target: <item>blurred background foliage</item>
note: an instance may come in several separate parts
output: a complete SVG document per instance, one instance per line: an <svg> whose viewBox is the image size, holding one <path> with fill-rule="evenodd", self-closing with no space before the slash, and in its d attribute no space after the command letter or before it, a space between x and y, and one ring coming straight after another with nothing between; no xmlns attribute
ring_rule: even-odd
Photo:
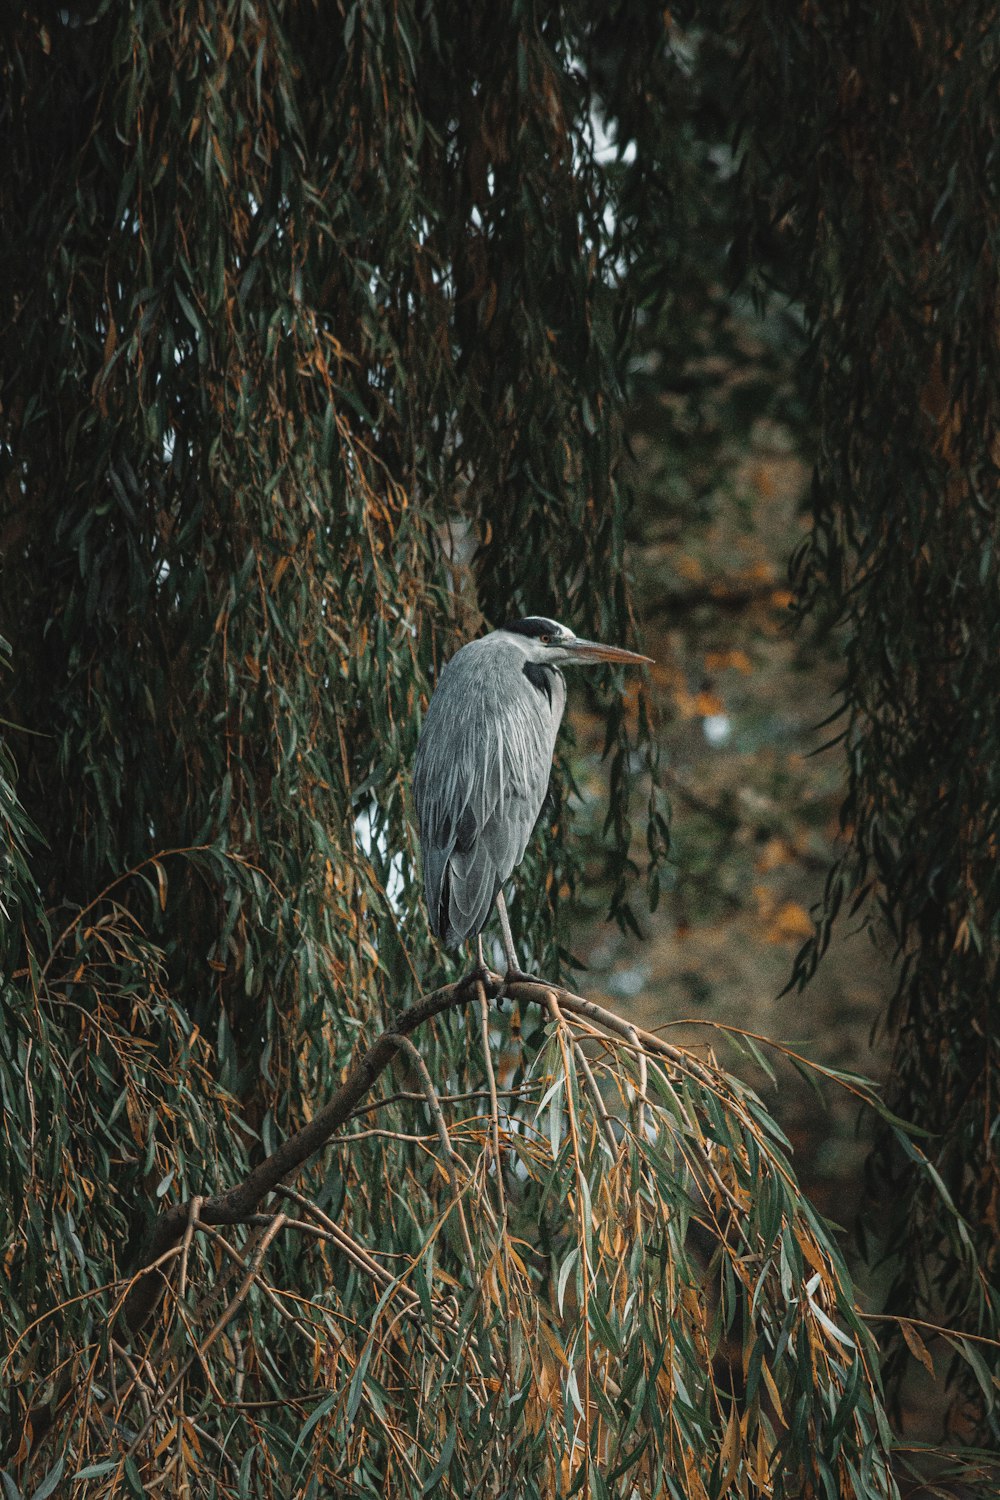
<svg viewBox="0 0 1000 1500"><path fill-rule="evenodd" d="M931 1168L889 1128L858 1120L845 1100L819 1112L807 1086L784 1080L775 1104L818 1202L861 1230L855 1267L875 1307L965 1329L978 1355L963 1370L940 1344L951 1396L928 1381L906 1338L887 1337L898 1417L912 1436L945 1419L952 1432L997 1446L998 1169L993 633L996 627L996 15L979 7L878 7L867 17L777 6L733 7L723 28L692 6L684 35L694 92L691 180L711 188L686 194L688 234L672 247L670 286L643 325L647 349L634 368L629 422L637 502L631 519L638 606L669 715L660 733L664 783L672 798L671 923L651 923L647 946L582 927L578 941L604 991L650 1021L726 1022L765 1031L832 1063L883 1077L892 1107L916 1129ZM781 997L791 956L797 993Z"/></svg>
<svg viewBox="0 0 1000 1500"><path fill-rule="evenodd" d="M997 638L997 255L1000 239L994 78L1000 58L1000 18L992 7L881 6L860 28L831 15L795 19L781 6L748 7L745 30L746 188L753 208L747 255L766 244L784 287L802 303L809 332L801 375L818 426L811 531L794 564L803 604L836 613L843 627L844 661L838 695L849 785L841 814L848 847L828 878L815 938L798 958L797 977L804 982L816 966L838 908L874 902L893 962L887 1021L892 1047L889 1100L921 1132L934 1172L924 1176L896 1139L882 1136L874 1168L885 1216L872 1235L890 1270L886 1308L945 1322L996 1340L1000 1307L1000 1163L997 1146L1000 1039L995 983L1000 914L996 851L999 792L994 703ZM996 1344L982 1343L983 1364L963 1376L967 1421L998 1440L992 1401L999 1370Z"/></svg>
<svg viewBox="0 0 1000 1500"><path fill-rule="evenodd" d="M893 1364L955 1361L955 1384L923 1402L962 1439L994 1445L997 1315L995 731L995 21L975 6L880 8L869 24L815 8L571 5L140 3L36 7L4 28L0 417L3 679L3 1225L9 1494L64 1484L89 1461L79 1494L190 1483L202 1494L382 1493L456 1492L497 1440L450 1365L434 1387L442 1418L397 1456L395 1433L420 1420L381 1374L335 1341L329 1319L371 1319L372 1281L292 1236L267 1251L274 1286L329 1293L310 1344L257 1292L246 1339L216 1349L210 1381L239 1365L235 1405L196 1383L162 1450L124 1460L135 1429L103 1429L66 1392L115 1355L108 1315L163 1203L224 1189L330 1096L351 1054L417 995L459 972L427 939L405 789L425 696L457 641L528 610L625 642L641 615L653 687L581 686L511 917L526 958L554 977L577 951L616 1005L650 1027L689 1016L808 1041L825 1064L886 1072L893 1109L927 1133L908 1142L886 1123L873 1164L883 1202L860 1274L875 1310L952 1325L979 1343L905 1332ZM496 1493L541 1494L553 1465L600 1493L889 1495L888 1428L846 1267L792 1178L763 1106L748 1125L735 1082L708 1094L688 1082L687 1143L715 1140L726 1192L741 1207L767 1313L756 1314L697 1225L706 1181L661 1130L633 1178L682 1299L637 1268L646 1305L617 1327L611 1293L581 1323L605 1351L645 1350L617 1407L624 1468L611 1480L541 1439L532 1401L569 1413L579 1359L554 1360L499 1425L521 1467L488 1471ZM383 1080L382 1137L319 1161L299 1185L317 1207L379 1253L417 1258L449 1186L418 1134L434 1124L401 1068ZM537 1253L518 1292L469 1314L486 1348L506 1316L530 1329L571 1256L567 1146L556 1129L526 1171L520 1232ZM773 1105L824 1211L863 1205L855 1095L841 1089L828 1117L784 1076ZM483 1087L477 1030L447 1015L415 1039L439 1089L453 1095ZM502 1076L529 1091L559 1051L530 1011L503 1045ZM804 939L796 973L811 975L841 904L867 926L843 959L832 946L800 1004L773 1002ZM820 1274L819 1312L856 1344L853 1364L814 1322L782 1328L800 1282ZM476 1280L452 1223L426 1281L463 1297ZM154 1330L164 1381L190 1348L182 1296ZM596 1117L578 1195L607 1193ZM776 1387L746 1403L755 1337ZM673 1441L694 1457L681 1482L654 1467ZM863 1039L888 998L886 1044L869 1060ZM829 1432L828 1471L808 1469L815 1432ZM196 1275L207 1285L224 1255L206 1241ZM672 1384L650 1365L670 1326ZM753 1044L738 1071L766 1085ZM847 719L816 735L837 694ZM489 1226L474 1225L477 1254L496 1250ZM806 757L846 722L841 748ZM675 809L669 861L661 789Z"/></svg>

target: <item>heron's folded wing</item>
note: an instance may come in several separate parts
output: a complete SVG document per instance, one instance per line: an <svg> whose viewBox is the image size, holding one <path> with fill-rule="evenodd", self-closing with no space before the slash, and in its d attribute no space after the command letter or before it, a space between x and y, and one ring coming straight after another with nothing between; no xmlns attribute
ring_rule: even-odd
<svg viewBox="0 0 1000 1500"><path fill-rule="evenodd" d="M486 921L500 887L522 858L546 795L559 713L552 714L550 700L528 685L518 669L508 692L496 684L487 692L481 679L456 673L457 657L433 698L414 769L413 793L418 815L427 903L432 930L448 944L457 944L478 932Z"/></svg>

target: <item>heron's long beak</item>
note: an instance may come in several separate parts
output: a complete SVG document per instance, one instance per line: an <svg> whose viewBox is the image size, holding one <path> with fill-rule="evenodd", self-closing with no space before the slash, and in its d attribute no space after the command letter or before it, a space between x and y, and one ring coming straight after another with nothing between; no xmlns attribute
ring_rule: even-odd
<svg viewBox="0 0 1000 1500"><path fill-rule="evenodd" d="M560 641L559 646L570 654L573 659L581 663L604 662L619 664L651 664L653 659L621 648L587 640L576 639L569 641Z"/></svg>

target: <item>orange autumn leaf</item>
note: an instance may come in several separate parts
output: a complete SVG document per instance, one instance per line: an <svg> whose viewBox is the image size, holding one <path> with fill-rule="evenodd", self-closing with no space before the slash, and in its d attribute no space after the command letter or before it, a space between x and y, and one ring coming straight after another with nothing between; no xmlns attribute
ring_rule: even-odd
<svg viewBox="0 0 1000 1500"><path fill-rule="evenodd" d="M794 861L796 857L795 851L784 838L776 837L768 840L754 861L754 868L761 873L765 873Z"/></svg>
<svg viewBox="0 0 1000 1500"><path fill-rule="evenodd" d="M710 691L702 690L694 697L695 713L701 717L725 714L725 704L719 695Z"/></svg>
<svg viewBox="0 0 1000 1500"><path fill-rule="evenodd" d="M774 913L768 925L767 940L772 943L777 943L790 940L810 937L814 930L813 922L807 910L798 903L790 901L781 904Z"/></svg>
<svg viewBox="0 0 1000 1500"><path fill-rule="evenodd" d="M745 675L750 675L753 670L752 664L746 652L737 648L721 651L709 651L705 657L705 667L708 672L715 672L730 669L734 669Z"/></svg>

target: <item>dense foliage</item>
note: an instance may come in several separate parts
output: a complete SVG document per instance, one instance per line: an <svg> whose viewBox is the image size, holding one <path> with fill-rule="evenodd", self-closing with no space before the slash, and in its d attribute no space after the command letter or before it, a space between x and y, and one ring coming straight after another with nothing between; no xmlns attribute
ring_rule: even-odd
<svg viewBox="0 0 1000 1500"><path fill-rule="evenodd" d="M456 641L515 612L546 611L612 641L630 634L621 471L623 382L635 349L635 300L681 344L694 306L719 297L689 246L710 149L694 123L693 42L652 3L350 4L107 1L23 15L3 33L0 421L0 630L10 643L0 757L3 882L0 1211L5 1269L0 1356L11 1418L0 1478L6 1494L459 1495L893 1496L876 1352L832 1236L799 1191L781 1135L752 1090L705 1058L668 1045L565 991L522 986L519 1016L497 1022L475 990L434 987L458 972L428 941L405 785L429 685ZM627 787L641 781L652 892L666 844L644 695L624 699L609 678L600 694L611 767L606 861L620 919L636 874ZM561 764L511 912L525 956L554 981L560 974L560 912L578 874L567 826L568 766ZM316 1123L357 1077L364 1086L308 1164L237 1212L229 1195ZM171 1204L182 1229L142 1279L153 1224ZM122 1314L152 1284L145 1321Z"/></svg>
<svg viewBox="0 0 1000 1500"><path fill-rule="evenodd" d="M1000 910L997 846L1000 770L996 689L1000 622L998 603L998 423L997 260L1000 249L996 94L1000 23L995 7L964 4L871 7L862 21L847 9L754 4L740 14L747 154L744 180L758 210L749 258L804 304L810 331L805 377L819 429L813 533L798 565L805 602L843 619L848 643L843 686L849 787L843 813L849 851L830 879L818 934L799 962L807 978L825 945L836 910L874 895L897 952L897 986L888 1020L895 1039L893 1105L922 1132L933 1171L928 1174L917 1150L887 1138L877 1166L890 1217L874 1247L893 1267L889 1309L955 1324L979 1336L966 1382L980 1428L999 1434L995 1412L1000 1324L1000 1159L997 1138L1000 1026L996 997Z"/></svg>
<svg viewBox="0 0 1000 1500"><path fill-rule="evenodd" d="M7 1114L4 1335L16 1438L7 1462L27 1484L139 1495L152 1482L222 1494L468 1492L471 1480L519 1496L581 1483L596 1493L794 1489L808 1471L840 1493L886 1494L885 1437L871 1357L836 1250L802 1201L765 1113L744 1088L610 1019L597 1053L579 1046L592 1021L531 1005L500 1062L504 1112L483 1112L496 1041L451 999L379 1084L379 1099L297 1178L295 1210L273 1193L224 1233L212 1203L335 1093L349 1055L442 971L417 905L404 784L429 678L456 639L515 610L548 610L613 639L629 630L615 457L630 314L623 274L655 234L657 109L674 68L657 8L632 16L626 44L608 10L469 7L264 8L225 5L68 9L15 27L4 55L4 625L14 649L7 713L21 760L20 796L40 835L11 822L17 927L7 932L2 1075ZM555 973L556 909L573 876L558 792L515 908L519 940ZM141 1328L120 1313L159 1201L189 1201L186 1235L159 1260L166 1292ZM608 697L616 901L629 873L625 773L645 725L642 707L631 723ZM638 141L634 163L604 163L598 129ZM743 1345L742 1374L712 1363L731 1329ZM607 1073L621 1095L616 1126L594 1081ZM654 874L664 829L652 807L648 834Z"/></svg>

